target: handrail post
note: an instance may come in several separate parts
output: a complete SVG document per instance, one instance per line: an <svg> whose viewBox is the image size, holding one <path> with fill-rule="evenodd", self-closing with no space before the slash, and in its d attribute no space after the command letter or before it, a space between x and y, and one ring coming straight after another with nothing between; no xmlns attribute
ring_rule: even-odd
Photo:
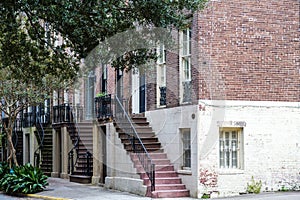
<svg viewBox="0 0 300 200"><path fill-rule="evenodd" d="M152 178L151 183L151 191L155 191L155 164L151 164L151 174Z"/></svg>

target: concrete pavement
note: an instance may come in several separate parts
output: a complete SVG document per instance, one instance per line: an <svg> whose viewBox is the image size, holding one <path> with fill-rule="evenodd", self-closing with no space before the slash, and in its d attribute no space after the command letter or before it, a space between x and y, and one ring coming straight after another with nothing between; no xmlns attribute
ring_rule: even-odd
<svg viewBox="0 0 300 200"><path fill-rule="evenodd" d="M115 200L150 200L151 198L147 197L143 197L124 192L121 192L112 190L108 190L104 188L99 186L85 185L71 182L67 179L53 178L50 177L48 180L49 184L45 191L36 194L32 194L28 196L34 199L62 200ZM300 192L277 192L273 193L263 193L256 195L251 194L247 195L243 195L236 197L218 198L218 200L259 200L300 200ZM176 200L193 200L193 198L176 198ZM170 200L170 198L163 198L163 200Z"/></svg>

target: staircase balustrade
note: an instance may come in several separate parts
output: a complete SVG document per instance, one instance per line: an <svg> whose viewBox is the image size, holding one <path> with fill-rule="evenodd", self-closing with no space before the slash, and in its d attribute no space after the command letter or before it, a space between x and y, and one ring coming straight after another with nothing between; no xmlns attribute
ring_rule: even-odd
<svg viewBox="0 0 300 200"><path fill-rule="evenodd" d="M68 122L70 122L69 129L72 125L73 126L69 132L72 141L75 141L73 146L71 150L68 153L68 173L73 175L75 166L77 164L79 156L79 151L80 131L77 122L77 118L72 116L74 116L74 115L72 107L69 106L69 108L65 110L69 112L70 118L68 118L73 120ZM76 158L74 162L74 159L74 150L76 154ZM75 127L75 131L74 129Z"/></svg>
<svg viewBox="0 0 300 200"><path fill-rule="evenodd" d="M64 123L73 122L73 116L74 116L71 110L71 106L67 103L64 104L53 106L53 123Z"/></svg>
<svg viewBox="0 0 300 200"><path fill-rule="evenodd" d="M133 124L131 119L125 109L121 102L117 96L115 96L115 119L118 126L120 128L126 133L131 144L132 149L136 156L137 156L151 183L151 191L155 191L155 165L152 160L148 152L138 134Z"/></svg>
<svg viewBox="0 0 300 200"><path fill-rule="evenodd" d="M97 97L95 99L95 111L97 119L99 119L104 120L109 118L112 117L112 113L111 94L108 94L108 95Z"/></svg>
<svg viewBox="0 0 300 200"><path fill-rule="evenodd" d="M37 133L36 135L38 142L39 145L37 149L35 150L34 155L34 164L36 167L40 167L41 163L41 153L43 148L44 140L44 135L45 135L43 126L40 120L40 119L39 115L36 119L36 125L35 123Z"/></svg>

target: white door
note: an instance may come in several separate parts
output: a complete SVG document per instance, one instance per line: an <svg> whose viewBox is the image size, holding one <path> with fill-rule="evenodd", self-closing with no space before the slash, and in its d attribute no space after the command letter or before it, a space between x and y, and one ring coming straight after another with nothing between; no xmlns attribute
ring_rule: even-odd
<svg viewBox="0 0 300 200"><path fill-rule="evenodd" d="M132 95L131 93L132 99L132 113L139 113L139 73L138 69L134 68L133 70L132 68Z"/></svg>

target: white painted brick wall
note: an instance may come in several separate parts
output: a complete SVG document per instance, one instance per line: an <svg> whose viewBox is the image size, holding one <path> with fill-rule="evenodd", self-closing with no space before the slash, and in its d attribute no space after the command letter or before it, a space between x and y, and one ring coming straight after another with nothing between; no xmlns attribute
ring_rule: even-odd
<svg viewBox="0 0 300 200"><path fill-rule="evenodd" d="M180 169L182 158L179 128L191 128L192 142L192 176L184 176L183 180L191 191L192 196L200 197L203 192L203 188L200 184L199 179L199 168L205 168L212 169L218 173L218 187L213 190L219 191L219 196L228 196L237 194L246 191L247 185L253 175L255 180L262 180L263 184L262 191L269 190L278 190L283 184L286 188L300 181L300 103L278 102L220 101L198 101L205 110L198 109L198 106L184 106L147 112L146 115L170 159L175 165L176 169ZM219 168L219 128L220 122L224 122L228 124L235 122L245 122L246 126L243 127L244 143L244 168L240 170L227 170ZM196 113L196 118L192 120L191 115Z"/></svg>

